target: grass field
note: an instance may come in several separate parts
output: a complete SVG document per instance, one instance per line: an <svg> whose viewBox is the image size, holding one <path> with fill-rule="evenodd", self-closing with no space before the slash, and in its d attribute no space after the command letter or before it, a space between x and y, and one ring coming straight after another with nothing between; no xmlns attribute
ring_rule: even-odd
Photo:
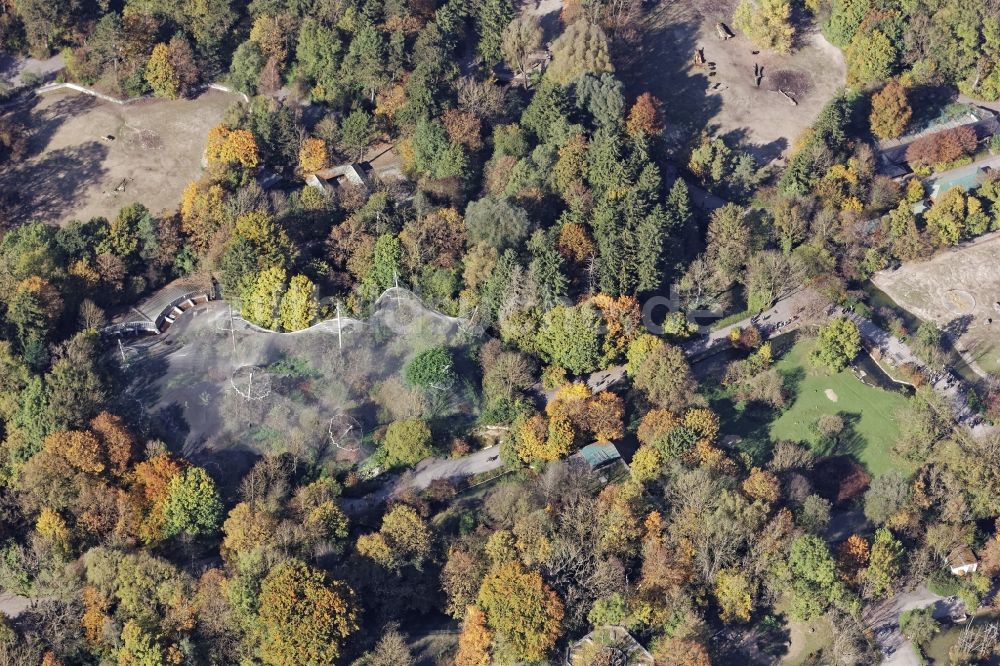
<svg viewBox="0 0 1000 666"><path fill-rule="evenodd" d="M718 393L710 398L713 407L721 415L723 435L737 435L743 440L740 446L751 453L759 463L767 460L773 441L788 440L807 443L819 455L853 455L874 475L880 475L892 469L910 470L910 465L891 454L891 449L899 434L899 426L896 414L908 401L905 395L888 391L862 383L849 369L835 374L814 365L809 358L814 343L808 340L795 343L781 355L774 366L784 375L790 399L783 411L754 406L743 410ZM838 414L846 426L834 442L824 438L815 429L816 421L825 414Z"/></svg>
<svg viewBox="0 0 1000 666"><path fill-rule="evenodd" d="M780 661L785 666L798 666L802 664L810 663L829 649L833 641L833 629L826 617L820 617L810 622L801 622L793 620L789 617L791 602L790 596L784 595L775 606L775 610L787 618L787 626L789 634L789 642L788 651Z"/></svg>

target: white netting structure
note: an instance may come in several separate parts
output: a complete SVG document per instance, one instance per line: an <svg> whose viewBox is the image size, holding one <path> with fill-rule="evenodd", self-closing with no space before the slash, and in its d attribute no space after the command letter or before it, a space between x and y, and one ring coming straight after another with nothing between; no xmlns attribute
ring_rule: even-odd
<svg viewBox="0 0 1000 666"><path fill-rule="evenodd" d="M271 394L271 375L266 369L254 366L241 366L232 373L230 381L232 390L243 399L249 401L256 401L263 400Z"/></svg>
<svg viewBox="0 0 1000 666"><path fill-rule="evenodd" d="M350 452L356 452L361 449L363 438L363 428L358 420L345 413L340 413L331 419L328 425L328 432L331 444L338 449Z"/></svg>
<svg viewBox="0 0 1000 666"><path fill-rule="evenodd" d="M405 288L392 287L372 304L367 319L336 316L341 307L330 306L332 317L300 332L276 333L247 323L223 301L212 301L183 313L163 336L134 340L127 346L129 393L142 402L159 435L192 456L205 449L274 453L289 451L314 459L334 457L357 461L371 454L373 444L368 434L392 421L406 418L475 419L475 402L463 381L427 390L407 386L403 376L406 364L418 353L440 345L450 350L457 363L471 363L462 352L482 334L474 319L450 317L426 307L417 296ZM457 376L464 376L464 368L456 367ZM113 353L122 356L116 344Z"/></svg>

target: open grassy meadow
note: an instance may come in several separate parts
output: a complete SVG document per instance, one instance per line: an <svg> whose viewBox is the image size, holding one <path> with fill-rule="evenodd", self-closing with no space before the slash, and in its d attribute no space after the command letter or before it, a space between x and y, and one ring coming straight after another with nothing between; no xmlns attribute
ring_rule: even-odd
<svg viewBox="0 0 1000 666"><path fill-rule="evenodd" d="M712 406L721 414L723 434L742 438L740 446L762 462L767 458L774 441L787 440L807 443L818 455L851 455L863 464L872 475L880 475L892 469L910 470L910 465L891 454L891 449L899 435L897 413L907 402L905 395L865 384L849 369L838 373L816 366L809 358L813 348L813 340L798 341L780 355L774 366L784 377L789 398L785 408L781 411L755 405L741 408L719 392L711 398ZM837 414L844 420L844 430L835 438L824 438L815 427L817 420L825 414Z"/></svg>

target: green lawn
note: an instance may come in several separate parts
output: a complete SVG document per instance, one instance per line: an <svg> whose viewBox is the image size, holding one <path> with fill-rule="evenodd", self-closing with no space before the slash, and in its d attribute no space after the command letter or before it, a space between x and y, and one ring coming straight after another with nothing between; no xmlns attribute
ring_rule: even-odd
<svg viewBox="0 0 1000 666"><path fill-rule="evenodd" d="M907 396L864 384L848 370L835 374L817 366L808 358L814 345L810 339L796 343L779 357L775 366L785 377L790 400L782 412L758 406L741 410L717 390L710 397L712 407L721 415L723 435L736 435L744 439L740 447L751 453L758 463L767 461L773 441L788 440L807 443L819 455L853 455L875 476L894 469L910 472L913 466L891 455L891 448L900 434L896 414L906 403ZM846 426L836 442L825 441L815 429L816 422L823 414L839 414ZM836 403L827 396L828 388L836 397Z"/></svg>
<svg viewBox="0 0 1000 666"><path fill-rule="evenodd" d="M782 666L796 666L807 663L812 663L815 658L829 650L833 642L833 629L826 617L820 617L810 622L801 622L794 620L789 617L791 601L788 595L783 595L775 605L775 611L785 617L789 640L788 650L781 660Z"/></svg>

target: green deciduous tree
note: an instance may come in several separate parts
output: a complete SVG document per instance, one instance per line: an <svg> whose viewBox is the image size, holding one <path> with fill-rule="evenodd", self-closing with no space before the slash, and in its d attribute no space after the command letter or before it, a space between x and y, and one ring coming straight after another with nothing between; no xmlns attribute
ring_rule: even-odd
<svg viewBox="0 0 1000 666"><path fill-rule="evenodd" d="M864 571L864 579L872 595L876 597L886 597L892 594L894 586L902 574L903 548L901 542L895 538L887 528L881 528L876 531L870 554L868 567Z"/></svg>
<svg viewBox="0 0 1000 666"><path fill-rule="evenodd" d="M211 534L217 530L222 516L223 509L214 482L204 469L197 467L190 467L171 478L163 508L164 521L164 535L168 538L182 533L192 537Z"/></svg>
<svg viewBox="0 0 1000 666"><path fill-rule="evenodd" d="M443 124L438 120L430 121L422 120L417 124L413 136L413 167L417 172L430 178L439 179L465 176L467 158L464 150L461 146L450 142Z"/></svg>
<svg viewBox="0 0 1000 666"><path fill-rule="evenodd" d="M408 419L391 423L387 429L383 444L386 456L386 465L390 467L405 466L410 466L434 454L431 432L425 421L418 419Z"/></svg>
<svg viewBox="0 0 1000 666"><path fill-rule="evenodd" d="M848 50L848 80L852 83L861 85L888 80L892 75L898 55L896 48L888 37L878 29L867 32L857 34Z"/></svg>
<svg viewBox="0 0 1000 666"><path fill-rule="evenodd" d="M501 251L510 248L516 248L527 236L531 225L526 212L509 199L488 196L470 203L466 210L465 221L468 239L472 243L484 243Z"/></svg>
<svg viewBox="0 0 1000 666"><path fill-rule="evenodd" d="M558 305L545 314L537 334L537 344L544 358L548 361L565 368L576 375L595 370L601 357L600 317L593 307L586 303L575 306Z"/></svg>
<svg viewBox="0 0 1000 666"><path fill-rule="evenodd" d="M689 403L695 384L691 376L690 368L682 350L674 345L662 344L653 346L647 353L642 355L641 360L634 368L633 373L635 386L644 392L649 400L655 405L675 411L679 411ZM630 368L632 358L630 353Z"/></svg>
<svg viewBox="0 0 1000 666"><path fill-rule="evenodd" d="M230 82L235 89L249 95L256 95L261 72L264 67L266 60L258 45L254 42L247 41L240 44L234 53L230 68Z"/></svg>
<svg viewBox="0 0 1000 666"><path fill-rule="evenodd" d="M940 629L940 625L933 617L933 607L905 611L901 614L899 623L901 633L918 646L926 645Z"/></svg>
<svg viewBox="0 0 1000 666"><path fill-rule="evenodd" d="M372 262L368 272L364 277L363 286L366 292L370 297L375 298L383 291L397 284L402 253L402 249L399 239L396 235L387 233L380 236L376 239L372 256Z"/></svg>
<svg viewBox="0 0 1000 666"><path fill-rule="evenodd" d="M502 34L501 49L504 58L513 70L524 77L524 87L528 88L527 63L527 56L541 47L543 36L543 32L537 17L526 13L521 13L510 22Z"/></svg>
<svg viewBox="0 0 1000 666"><path fill-rule="evenodd" d="M877 525L883 525L907 505L910 495L909 483L903 474L897 470L893 470L874 479L864 497L864 512L866 517Z"/></svg>
<svg viewBox="0 0 1000 666"><path fill-rule="evenodd" d="M409 385L427 389L431 388L440 389L449 388L455 380L454 361L450 352L444 347L439 346L418 353L407 365L404 371L404 376Z"/></svg>
<svg viewBox="0 0 1000 666"><path fill-rule="evenodd" d="M788 561L788 565L792 580L792 590L793 594L792 613L797 619L808 620L819 616L831 605L843 610L854 607L855 603L846 587L839 579L835 563L826 544L819 536L805 535L796 538L792 543Z"/></svg>
<svg viewBox="0 0 1000 666"><path fill-rule="evenodd" d="M857 355L861 348L861 337L857 324L845 317L839 317L832 320L827 324L820 328L818 342L815 355L818 360L832 370L838 372L848 365Z"/></svg>
<svg viewBox="0 0 1000 666"><path fill-rule="evenodd" d="M125 623L121 635L121 647L119 648L117 662L118 666L162 666L167 663L164 656L163 648L150 633L144 630L141 625L136 622L130 620Z"/></svg>

